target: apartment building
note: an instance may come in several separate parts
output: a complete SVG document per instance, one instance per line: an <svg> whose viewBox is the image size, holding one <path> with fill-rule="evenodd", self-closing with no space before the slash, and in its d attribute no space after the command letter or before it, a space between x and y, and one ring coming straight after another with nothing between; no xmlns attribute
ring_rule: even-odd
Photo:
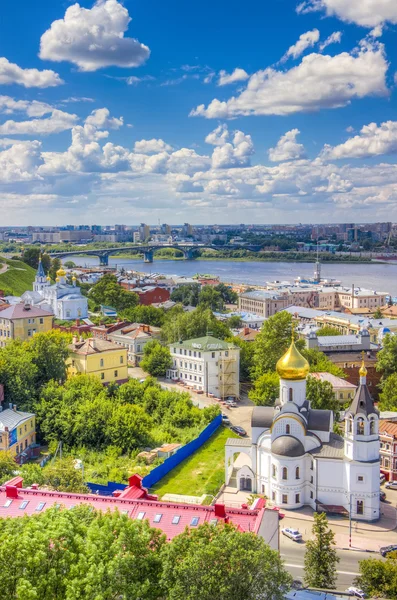
<svg viewBox="0 0 397 600"><path fill-rule="evenodd" d="M18 411L15 405L10 404L10 408L6 409L0 411L0 451L9 451L16 462L21 464L33 455L33 449L36 445L35 415L32 413Z"/></svg>
<svg viewBox="0 0 397 600"><path fill-rule="evenodd" d="M230 396L238 398L240 394L239 387L239 359L240 349L232 344L218 339L212 336L206 336L201 338L193 339L178 343L174 343L169 346L173 362L173 367L167 371L167 378L174 380L178 379L194 389L209 395L224 398Z"/></svg>
<svg viewBox="0 0 397 600"><path fill-rule="evenodd" d="M29 340L34 334L46 332L52 329L54 315L50 312L26 303L18 303L5 308L0 311L0 347L3 347L12 340L17 339L24 341Z"/></svg>
<svg viewBox="0 0 397 600"><path fill-rule="evenodd" d="M267 318L286 308L291 302L289 302L288 298L278 293L264 290L252 290L254 291L244 292L238 296L238 310L252 313Z"/></svg>
<svg viewBox="0 0 397 600"><path fill-rule="evenodd" d="M380 446L380 467L381 473L383 473L388 481L393 481L397 480L397 423L386 420L380 420L379 424Z"/></svg>
<svg viewBox="0 0 397 600"><path fill-rule="evenodd" d="M117 345L111 342L95 338L90 338L85 340L74 337L72 343L68 347L70 355L67 363L69 376L81 374L93 375L99 379L105 386L111 383L125 383L128 379L127 350L124 346Z"/></svg>

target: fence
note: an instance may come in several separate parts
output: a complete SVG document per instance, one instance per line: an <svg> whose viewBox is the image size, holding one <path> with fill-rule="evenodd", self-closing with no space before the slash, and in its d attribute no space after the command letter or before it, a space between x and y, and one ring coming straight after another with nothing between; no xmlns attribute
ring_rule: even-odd
<svg viewBox="0 0 397 600"><path fill-rule="evenodd" d="M159 481L173 469L197 450L209 439L222 423L222 418L219 414L199 435L199 436L181 448L174 454L168 458L160 465L151 471L142 481L142 485L146 488L150 488ZM110 482L106 485L96 484L98 483L87 482L86 484L92 493L97 493L101 495L111 495L116 490L125 489L126 485L114 482Z"/></svg>
<svg viewBox="0 0 397 600"><path fill-rule="evenodd" d="M142 480L143 487L150 488L177 466L202 446L220 426L222 422L222 418L219 414L200 434L199 436L181 448L174 454L168 458L160 465L154 469Z"/></svg>

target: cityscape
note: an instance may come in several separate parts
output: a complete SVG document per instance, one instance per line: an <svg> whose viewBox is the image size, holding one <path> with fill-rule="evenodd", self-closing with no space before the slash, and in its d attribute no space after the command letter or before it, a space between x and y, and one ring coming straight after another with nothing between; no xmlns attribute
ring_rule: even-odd
<svg viewBox="0 0 397 600"><path fill-rule="evenodd" d="M397 600L397 264L396 163L397 4L391 0L317 0L240 3L146 3L130 0L87 0L17 4L5 0L1 8L0 99L0 587L5 600L342 600L350 598Z"/></svg>

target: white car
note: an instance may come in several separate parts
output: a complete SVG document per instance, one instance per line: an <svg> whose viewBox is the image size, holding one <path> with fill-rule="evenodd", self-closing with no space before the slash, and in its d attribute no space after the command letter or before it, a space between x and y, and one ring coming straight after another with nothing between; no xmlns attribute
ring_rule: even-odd
<svg viewBox="0 0 397 600"><path fill-rule="evenodd" d="M286 536L295 541L301 541L302 539L302 535L297 529L287 528L283 528L282 530L282 534Z"/></svg>
<svg viewBox="0 0 397 600"><path fill-rule="evenodd" d="M390 481L385 484L385 488L388 489L397 490L397 481Z"/></svg>
<svg viewBox="0 0 397 600"><path fill-rule="evenodd" d="M367 597L363 590L362 590L359 588L352 586L346 590L346 592L355 597L359 598L364 599Z"/></svg>

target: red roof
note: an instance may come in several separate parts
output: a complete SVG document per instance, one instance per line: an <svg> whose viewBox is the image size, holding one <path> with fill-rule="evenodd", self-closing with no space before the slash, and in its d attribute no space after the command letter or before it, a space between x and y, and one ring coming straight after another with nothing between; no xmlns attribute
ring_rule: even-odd
<svg viewBox="0 0 397 600"><path fill-rule="evenodd" d="M233 523L243 531L251 531L258 533L265 511L263 501L258 503L254 510L229 508L221 504L209 506L164 502L157 500L155 496L148 495L145 489L140 486L139 478L134 482L138 485L131 485L115 497L102 496L91 494L77 494L37 489L25 489L21 487L23 483L21 478L14 479L0 487L0 518L17 517L36 514L55 505L63 506L68 509L80 504L91 504L96 509L104 512L116 509L127 514L134 519L148 519L150 526L163 530L169 540L183 532L186 526L195 527L207 521L224 521Z"/></svg>
<svg viewBox="0 0 397 600"><path fill-rule="evenodd" d="M386 433L390 435L390 436L397 437L397 422L390 421L384 420L380 420L379 425L379 431L381 436L384 433Z"/></svg>

